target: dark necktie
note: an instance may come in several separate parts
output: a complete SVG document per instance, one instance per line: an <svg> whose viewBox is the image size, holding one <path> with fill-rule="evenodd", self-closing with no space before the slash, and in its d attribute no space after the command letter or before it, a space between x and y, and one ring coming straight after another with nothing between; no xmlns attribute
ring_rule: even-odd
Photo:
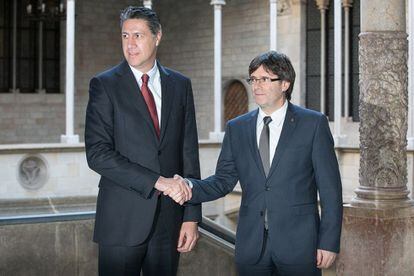
<svg viewBox="0 0 414 276"><path fill-rule="evenodd" d="M259 142L259 150L262 161L262 163L265 173L265 174L267 178L270 168L270 160L269 139L269 124L272 120L270 116L267 116L263 118L263 123L264 123Z"/></svg>
<svg viewBox="0 0 414 276"><path fill-rule="evenodd" d="M149 77L147 74L143 74L141 80L142 78L142 84L141 91L145 101L156 131L157 136L159 139L160 133L159 122L155 103L153 95L148 86Z"/></svg>
<svg viewBox="0 0 414 276"><path fill-rule="evenodd" d="M269 139L269 124L272 120L270 116L267 116L263 118L263 123L264 123L259 142L259 150L262 161L262 162L266 177L268 176L270 168L270 160ZM268 216L267 207L265 210L264 222L264 226L266 230L269 228L268 223Z"/></svg>

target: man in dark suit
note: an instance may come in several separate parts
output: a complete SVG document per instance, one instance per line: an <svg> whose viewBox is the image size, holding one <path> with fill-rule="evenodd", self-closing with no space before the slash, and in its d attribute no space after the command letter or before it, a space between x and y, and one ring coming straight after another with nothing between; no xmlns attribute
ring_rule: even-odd
<svg viewBox="0 0 414 276"><path fill-rule="evenodd" d="M274 50L255 57L249 67L249 82L252 86L253 97L260 108L232 120L228 122L215 174L204 180L189 179L193 194L190 202L196 203L214 200L231 192L239 180L242 190L242 198L239 215L236 244L236 263L240 275L295 275L299 276L320 275L320 268L327 268L332 264L339 250L342 215L342 200L341 181L332 137L326 115L297 106L289 103L295 78L295 72L288 57ZM318 191L320 196L321 218L318 213Z"/></svg>
<svg viewBox="0 0 414 276"><path fill-rule="evenodd" d="M125 60L117 66L94 77L90 82L89 99L86 115L85 141L87 158L89 167L101 175L95 223L94 240L99 243L99 275L139 275L141 270L146 275L176 275L179 252L188 252L194 247L198 237L197 222L201 220L201 205L183 207L161 193L168 188L176 195L180 195L182 201L189 198L191 191L186 185L176 185L165 177L172 177L176 172L186 177L199 178L198 141L191 81L179 73L162 66L156 61L156 51L161 39L161 27L158 17L152 10L141 7L128 7L121 13L122 45Z"/></svg>

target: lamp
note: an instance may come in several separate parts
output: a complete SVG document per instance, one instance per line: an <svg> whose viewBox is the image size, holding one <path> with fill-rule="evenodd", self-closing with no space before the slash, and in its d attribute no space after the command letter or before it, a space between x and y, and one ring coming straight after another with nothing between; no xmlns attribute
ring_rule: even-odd
<svg viewBox="0 0 414 276"><path fill-rule="evenodd" d="M65 8L64 1L60 0L29 0L26 6L26 15L30 20L39 21L55 21L64 20L66 17L66 12Z"/></svg>

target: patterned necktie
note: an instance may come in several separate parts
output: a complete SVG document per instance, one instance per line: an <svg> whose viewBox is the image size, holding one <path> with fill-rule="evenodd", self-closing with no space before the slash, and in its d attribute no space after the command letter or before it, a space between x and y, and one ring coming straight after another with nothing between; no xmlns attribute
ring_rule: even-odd
<svg viewBox="0 0 414 276"><path fill-rule="evenodd" d="M153 95L148 86L149 77L147 74L143 74L141 80L142 78L142 82L141 91L145 101L156 131L157 136L158 138L160 137L160 133L159 122L155 103Z"/></svg>
<svg viewBox="0 0 414 276"><path fill-rule="evenodd" d="M263 118L263 123L264 123L259 142L259 150L262 161L262 162L266 177L267 177L270 169L270 159L269 138L269 124L272 120L271 116L267 116Z"/></svg>

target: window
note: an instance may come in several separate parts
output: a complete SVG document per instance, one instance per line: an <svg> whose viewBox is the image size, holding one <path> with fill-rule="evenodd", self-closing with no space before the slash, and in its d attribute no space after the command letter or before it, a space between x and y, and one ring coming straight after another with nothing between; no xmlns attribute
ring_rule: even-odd
<svg viewBox="0 0 414 276"><path fill-rule="evenodd" d="M28 17L26 9L30 1L20 0L0 0L0 92L3 93L11 92L15 89L21 93L34 93L38 92L55 93L59 93L60 73L60 17L43 20ZM58 5L59 1L55 4Z"/></svg>
<svg viewBox="0 0 414 276"><path fill-rule="evenodd" d="M306 58L306 85L307 89L306 98L306 103L307 107L315 110L321 110L320 104L321 82L321 44L321 14L314 1L308 1L307 8L307 32L306 47L307 51ZM360 32L360 0L354 0L350 13L350 44L349 77L349 108L348 112L354 121L359 121L358 107L359 105L359 74L358 51L358 36ZM331 0L326 13L326 45L324 45L326 52L326 59L325 64L326 68L325 83L326 89L325 108L327 116L332 120L334 116L334 7L334 2ZM342 92L345 86L343 82L342 87ZM343 11L342 19L344 19L344 8ZM344 75L342 75L342 79L344 83ZM342 41L344 44L345 40L343 37ZM344 35L344 28L341 33ZM342 45L343 51L345 46ZM344 69L341 71L344 74Z"/></svg>
<svg viewBox="0 0 414 276"><path fill-rule="evenodd" d="M224 118L225 122L245 113L248 112L248 97L246 89L244 85L239 81L233 81L229 85L225 94L224 103Z"/></svg>

